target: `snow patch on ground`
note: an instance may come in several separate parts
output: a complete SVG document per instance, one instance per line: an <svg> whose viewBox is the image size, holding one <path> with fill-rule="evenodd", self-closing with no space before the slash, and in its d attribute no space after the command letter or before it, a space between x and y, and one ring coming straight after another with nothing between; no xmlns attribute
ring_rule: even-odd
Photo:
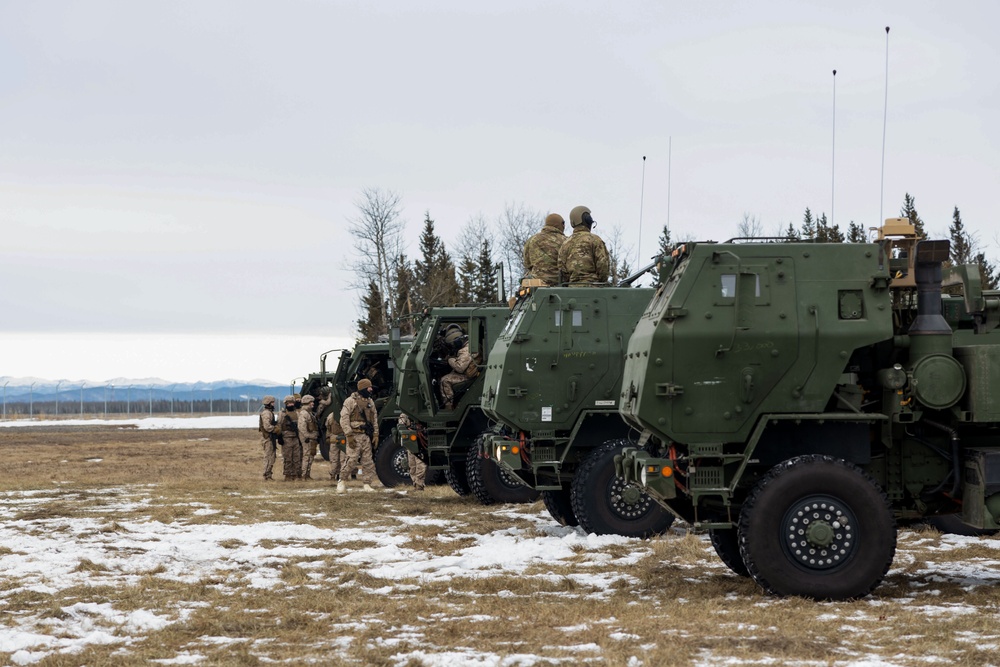
<svg viewBox="0 0 1000 667"><path fill-rule="evenodd" d="M84 419L50 420L21 419L10 421L0 421L0 428L13 428L47 426L116 426L124 428L134 428L142 430L203 429L225 429L258 428L258 415L253 415L196 417L154 417L131 419Z"/></svg>

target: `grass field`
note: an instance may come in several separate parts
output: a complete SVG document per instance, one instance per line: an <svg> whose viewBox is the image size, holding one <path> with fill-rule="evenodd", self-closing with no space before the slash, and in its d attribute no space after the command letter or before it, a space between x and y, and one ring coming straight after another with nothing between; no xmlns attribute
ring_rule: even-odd
<svg viewBox="0 0 1000 667"><path fill-rule="evenodd" d="M256 432L248 430L151 431L111 426L0 428L0 516L0 664L79 665L199 664L534 665L591 663L613 665L1000 665L1000 539L942 535L933 530L901 530L895 562L885 581L870 598L843 604L765 597L752 582L733 574L720 563L705 538L678 529L654 541L592 536L555 524L541 505L483 507L440 486L419 494L396 490L335 495L327 482L261 482ZM319 461L312 475L325 478L328 464Z"/></svg>

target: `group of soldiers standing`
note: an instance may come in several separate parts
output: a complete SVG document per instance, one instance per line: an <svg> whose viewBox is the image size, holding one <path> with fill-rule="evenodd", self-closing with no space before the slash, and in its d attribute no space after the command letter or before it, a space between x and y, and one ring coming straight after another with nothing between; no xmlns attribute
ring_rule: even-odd
<svg viewBox="0 0 1000 667"><path fill-rule="evenodd" d="M282 449L284 481L311 480L311 467L318 450L319 430L316 415L323 413L333 400L329 394L324 395L318 403L312 395L305 396L289 395L284 398L284 408L275 416L275 396L264 396L259 417L259 429L264 457L263 479L272 480L277 447ZM336 482L338 493L343 493L351 473L359 469L364 491L373 491L371 484L376 474L372 452L379 441L379 422L373 399L373 387L370 379L364 378L357 383L357 390L346 399L339 414L332 412L328 415L325 424L327 436L330 442L330 480ZM340 435L346 440L346 452L333 442Z"/></svg>
<svg viewBox="0 0 1000 667"><path fill-rule="evenodd" d="M603 240L592 232L595 222L588 207L578 206L570 211L571 236L565 236L565 220L557 212L547 215L542 229L527 241L523 250L524 264L528 277L539 280L545 285L607 283L610 271L609 255ZM264 456L264 480L271 480L278 445L282 448L284 481L311 480L311 467L317 452L320 435L316 415L321 415L333 399L327 393L317 402L312 395L301 396L297 394L284 397L284 408L275 416L275 396L263 397L259 428ZM371 491L375 473L373 453L379 442L379 421L373 398L373 386L370 379L363 378L357 382L357 390L346 399L339 414L332 412L327 416L325 426L330 448L330 480L336 482L337 493L343 493L350 476L359 469L364 491ZM461 328L442 332L450 372L440 378L442 409L454 409L456 386L473 379L479 374L478 362L470 352L467 338ZM410 475L415 489L423 490L427 464L411 451L408 456ZM404 414L399 417L400 428L411 428L415 424ZM335 442L343 435L346 445L344 452Z"/></svg>

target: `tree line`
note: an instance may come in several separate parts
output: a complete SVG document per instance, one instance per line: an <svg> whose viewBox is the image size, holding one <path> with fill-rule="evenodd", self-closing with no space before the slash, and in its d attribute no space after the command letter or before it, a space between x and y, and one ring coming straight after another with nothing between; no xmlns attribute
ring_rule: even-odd
<svg viewBox="0 0 1000 667"><path fill-rule="evenodd" d="M357 320L357 342L373 342L387 333L395 320L403 322L404 333L413 333L410 316L430 307L454 305L458 303L497 303L501 297L495 277L498 265L503 265L506 294L513 294L524 272L522 249L528 238L541 229L547 212L532 209L521 203L509 203L492 219L481 213L468 219L450 248L435 230L435 222L429 211L425 211L417 258L411 259L405 252L402 198L397 192L367 187L354 203L357 213L348 223L356 252L351 267L355 279L351 285L359 293L361 317ZM799 227L790 222L775 235L786 240L825 243L862 243L870 240L866 229L852 220L845 231L837 224L831 224L824 211L817 215L807 206ZM986 257L985 248L976 233L966 229L956 205L948 232L951 243L951 264L978 264L984 289L996 289L1000 283L1000 269ZM620 224L601 234L608 248L612 284L616 284L634 272L633 247L625 245ZM898 216L909 219L919 237L926 237L925 225L916 208L915 198L907 192ZM763 222L746 212L737 226L737 238L759 238L765 236ZM665 224L658 239L657 252L662 254L674 245L670 228Z"/></svg>

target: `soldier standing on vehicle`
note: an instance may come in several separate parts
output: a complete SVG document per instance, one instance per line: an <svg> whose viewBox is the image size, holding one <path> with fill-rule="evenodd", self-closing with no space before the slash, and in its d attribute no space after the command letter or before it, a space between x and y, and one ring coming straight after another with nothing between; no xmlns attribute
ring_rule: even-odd
<svg viewBox="0 0 1000 667"><path fill-rule="evenodd" d="M423 491L425 487L426 470L427 468L425 461L411 451L407 449L408 459L408 472L412 482L415 491ZM415 422L409 418L406 414L401 414L398 420L398 427L401 429L411 429Z"/></svg>
<svg viewBox="0 0 1000 667"><path fill-rule="evenodd" d="M326 436L329 446L330 478L331 482L337 483L338 494L344 491L344 487L340 481L343 461L346 455L340 446L339 442L343 433L339 420L340 416L337 412L331 411L327 417L325 422L326 430Z"/></svg>
<svg viewBox="0 0 1000 667"><path fill-rule="evenodd" d="M284 481L292 481L301 478L302 450L298 432L298 416L295 406L295 398L291 395L284 397L284 407L280 413L277 422L283 441L282 452Z"/></svg>
<svg viewBox="0 0 1000 667"><path fill-rule="evenodd" d="M272 472L276 457L277 442L280 432L276 425L276 419L274 414L275 396L264 396L262 400L262 406L259 413L259 429L264 460L263 478L267 481L272 481Z"/></svg>
<svg viewBox="0 0 1000 667"><path fill-rule="evenodd" d="M298 412L298 427L302 448L302 480L311 480L311 466L317 452L319 431L313 408L315 400L313 396L308 394L301 399L302 407Z"/></svg>
<svg viewBox="0 0 1000 667"><path fill-rule="evenodd" d="M565 227L565 220L557 213L551 213L546 217L544 225L541 230L528 239L523 249L523 261L528 277L542 280L547 285L555 285L559 283L559 250L567 239L564 233Z"/></svg>
<svg viewBox="0 0 1000 667"><path fill-rule="evenodd" d="M357 384L357 391L353 392L344 402L340 416L340 424L348 443L345 462L342 468L342 476L337 486L337 492L341 494L346 488L345 479L351 470L357 470L360 464L364 491L373 491L371 483L375 475L375 468L372 453L379 436L378 416L372 399L373 393L372 382L364 377Z"/></svg>
<svg viewBox="0 0 1000 667"><path fill-rule="evenodd" d="M452 370L441 378L440 384L444 410L454 410L454 386L479 376L479 367L470 352L467 338L460 329L453 329L446 334L445 341L451 351L447 359L448 364Z"/></svg>
<svg viewBox="0 0 1000 667"><path fill-rule="evenodd" d="M609 277L610 265L608 251L602 239L591 231L595 224L589 209L584 206L577 206L570 212L570 220L573 230L572 234L559 250L559 268L563 281L567 283L606 283Z"/></svg>

